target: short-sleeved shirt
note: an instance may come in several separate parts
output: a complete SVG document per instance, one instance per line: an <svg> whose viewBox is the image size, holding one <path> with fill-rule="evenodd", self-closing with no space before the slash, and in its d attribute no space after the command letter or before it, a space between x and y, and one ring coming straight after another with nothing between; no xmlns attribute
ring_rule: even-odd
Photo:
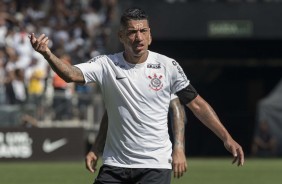
<svg viewBox="0 0 282 184"><path fill-rule="evenodd" d="M176 61L163 55L150 51L149 52L147 60L140 64L131 64L126 61L123 56L123 52L111 55L103 55L95 57L88 62L76 65L82 71L86 83L95 82L100 86L108 116L108 129L106 142L103 154L103 164L128 168L162 168L171 169L171 160L172 146L168 135L167 116L171 95L175 93L189 85L189 81L184 73L182 69Z"/></svg>

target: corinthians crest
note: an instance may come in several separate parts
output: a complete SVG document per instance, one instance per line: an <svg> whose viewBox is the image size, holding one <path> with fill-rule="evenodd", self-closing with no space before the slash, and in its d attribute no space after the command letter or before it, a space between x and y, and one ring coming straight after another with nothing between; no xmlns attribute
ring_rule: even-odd
<svg viewBox="0 0 282 184"><path fill-rule="evenodd" d="M161 80L163 77L160 73L158 76L155 72L155 74L152 75L154 76L150 76L149 74L148 78L152 80L151 81L149 85L150 88L156 91L159 91L163 86L163 84Z"/></svg>

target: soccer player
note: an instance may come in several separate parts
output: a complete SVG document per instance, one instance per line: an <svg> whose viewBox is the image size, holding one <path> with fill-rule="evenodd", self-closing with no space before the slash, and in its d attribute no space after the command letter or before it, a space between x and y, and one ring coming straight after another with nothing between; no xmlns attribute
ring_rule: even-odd
<svg viewBox="0 0 282 184"><path fill-rule="evenodd" d="M187 78L180 65L173 59L155 52L147 50L152 41L148 19L144 11L138 8L129 8L122 14L119 34L119 38L124 47L124 51L122 52L110 55L102 55L91 59L87 62L73 66L64 63L52 53L48 46L49 39L43 34L37 37L32 33L30 39L33 48L44 56L53 70L63 79L68 82L85 83L95 82L100 86L108 116L108 128L106 141L103 156L103 164L95 181L94 184L107 183L156 183L169 184L171 179L172 158L171 160L172 146L168 136L167 125L167 116L171 94L177 94L181 103L185 104L200 120L205 125L210 129L222 140L225 147L234 157L233 163L237 162L238 165L243 165L244 159L244 154L242 148L231 136L221 122L212 108L196 91Z"/></svg>

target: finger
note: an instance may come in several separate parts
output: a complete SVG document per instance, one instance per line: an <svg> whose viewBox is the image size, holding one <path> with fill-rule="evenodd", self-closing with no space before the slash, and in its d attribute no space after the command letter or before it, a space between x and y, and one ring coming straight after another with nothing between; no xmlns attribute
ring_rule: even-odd
<svg viewBox="0 0 282 184"><path fill-rule="evenodd" d="M183 171L182 164L177 164L176 167L177 168L175 174L176 176L174 177L179 178L183 175Z"/></svg>
<svg viewBox="0 0 282 184"><path fill-rule="evenodd" d="M36 41L36 39L33 32L29 37L30 37L30 41L33 45Z"/></svg>
<svg viewBox="0 0 282 184"><path fill-rule="evenodd" d="M41 42L44 44L46 44L47 40L48 42L48 37L44 37Z"/></svg>
<svg viewBox="0 0 282 184"><path fill-rule="evenodd" d="M38 37L40 38L37 38L37 42L36 49L38 49L43 46L44 42L45 42L46 38L45 34L43 34ZM47 38L48 40L48 37Z"/></svg>
<svg viewBox="0 0 282 184"><path fill-rule="evenodd" d="M41 46L42 48L42 42L45 37L45 34L41 34L37 39L35 43L35 46L36 50L40 49Z"/></svg>
<svg viewBox="0 0 282 184"><path fill-rule="evenodd" d="M243 166L244 162L244 153L241 147L240 149L239 147L238 152L239 158L238 162L238 166Z"/></svg>
<svg viewBox="0 0 282 184"><path fill-rule="evenodd" d="M232 164L236 163L238 160L238 155L236 150L234 146L230 146L231 152L234 158L232 162Z"/></svg>
<svg viewBox="0 0 282 184"><path fill-rule="evenodd" d="M237 157L238 155L236 149L232 148L232 151L233 157Z"/></svg>
<svg viewBox="0 0 282 184"><path fill-rule="evenodd" d="M234 146L230 146L231 152L234 158L238 156L236 149Z"/></svg>
<svg viewBox="0 0 282 184"><path fill-rule="evenodd" d="M97 163L97 161L96 159L92 165L92 170L93 168L94 172L98 169L96 169L98 161Z"/></svg>
<svg viewBox="0 0 282 184"><path fill-rule="evenodd" d="M173 164L174 178L177 178L178 176L178 172L179 172L178 168L178 164Z"/></svg>
<svg viewBox="0 0 282 184"><path fill-rule="evenodd" d="M38 42L40 42L45 38L45 34L41 34L38 38L38 40L37 38Z"/></svg>
<svg viewBox="0 0 282 184"><path fill-rule="evenodd" d="M182 164L178 167L180 167L178 175L178 178L182 177L184 172L184 165Z"/></svg>
<svg viewBox="0 0 282 184"><path fill-rule="evenodd" d="M187 172L187 168L188 168L187 162L185 162L184 165L184 172Z"/></svg>
<svg viewBox="0 0 282 184"><path fill-rule="evenodd" d="M181 175L182 177L187 170L187 165L185 161L182 165L182 173Z"/></svg>
<svg viewBox="0 0 282 184"><path fill-rule="evenodd" d="M174 178L179 178L178 173L179 172L174 172Z"/></svg>
<svg viewBox="0 0 282 184"><path fill-rule="evenodd" d="M94 171L92 167L93 161L92 159L88 158L86 158L86 167L90 172L94 173Z"/></svg>
<svg viewBox="0 0 282 184"><path fill-rule="evenodd" d="M233 162L232 160L232 164L236 163L238 159L238 157L234 157Z"/></svg>

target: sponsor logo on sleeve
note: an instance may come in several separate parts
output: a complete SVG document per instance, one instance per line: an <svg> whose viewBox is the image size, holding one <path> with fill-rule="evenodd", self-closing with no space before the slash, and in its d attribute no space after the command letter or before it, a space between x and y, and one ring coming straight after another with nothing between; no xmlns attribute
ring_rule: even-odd
<svg viewBox="0 0 282 184"><path fill-rule="evenodd" d="M186 83L188 80L183 70L179 64L175 61L172 61L172 63L175 67L176 66L178 72L183 78Z"/></svg>

